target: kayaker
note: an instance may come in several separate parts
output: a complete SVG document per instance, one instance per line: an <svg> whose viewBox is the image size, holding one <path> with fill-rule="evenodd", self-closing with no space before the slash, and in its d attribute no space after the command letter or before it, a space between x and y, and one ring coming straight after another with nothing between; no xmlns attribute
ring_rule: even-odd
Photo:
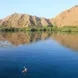
<svg viewBox="0 0 78 78"><path fill-rule="evenodd" d="M27 69L24 65L24 71L23 69L22 73L26 73L27 71Z"/></svg>

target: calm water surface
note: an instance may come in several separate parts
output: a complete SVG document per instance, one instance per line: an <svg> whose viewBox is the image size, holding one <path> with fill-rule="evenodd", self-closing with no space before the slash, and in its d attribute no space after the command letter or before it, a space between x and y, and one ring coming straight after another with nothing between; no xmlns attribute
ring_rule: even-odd
<svg viewBox="0 0 78 78"><path fill-rule="evenodd" d="M78 34L72 33L62 33L44 32L21 32L9 33L1 32L0 35L0 78L78 78ZM21 73L25 65L28 70L27 73Z"/></svg>

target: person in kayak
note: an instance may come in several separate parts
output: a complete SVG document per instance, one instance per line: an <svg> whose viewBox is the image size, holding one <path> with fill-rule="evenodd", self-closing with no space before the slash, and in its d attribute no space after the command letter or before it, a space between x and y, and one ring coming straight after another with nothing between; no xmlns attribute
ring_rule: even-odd
<svg viewBox="0 0 78 78"><path fill-rule="evenodd" d="M22 73L26 73L27 71L27 69L24 65L24 71L23 69Z"/></svg>

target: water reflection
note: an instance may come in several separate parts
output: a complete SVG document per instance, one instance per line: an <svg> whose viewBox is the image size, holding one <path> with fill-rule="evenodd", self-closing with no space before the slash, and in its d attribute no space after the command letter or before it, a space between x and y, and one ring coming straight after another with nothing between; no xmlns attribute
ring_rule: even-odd
<svg viewBox="0 0 78 78"><path fill-rule="evenodd" d="M55 40L62 45L73 50L78 50L78 33L74 32L72 33L53 33L51 37L51 38Z"/></svg>
<svg viewBox="0 0 78 78"><path fill-rule="evenodd" d="M23 44L30 44L36 42L40 40L44 40L48 38L49 37L49 33L47 32L12 32L14 33L10 32L5 33L7 32L0 32L0 41L2 42L7 41L16 46Z"/></svg>
<svg viewBox="0 0 78 78"><path fill-rule="evenodd" d="M49 38L56 40L57 42L64 46L68 48L70 48L74 50L78 50L78 34L76 33L63 33L49 32L12 32L14 33L10 32L5 33L7 32L0 32L0 46L4 46L5 44L3 43L6 43L8 47L8 44L10 46L15 45L13 46L17 46L25 44L29 44L37 42L41 40L45 40Z"/></svg>

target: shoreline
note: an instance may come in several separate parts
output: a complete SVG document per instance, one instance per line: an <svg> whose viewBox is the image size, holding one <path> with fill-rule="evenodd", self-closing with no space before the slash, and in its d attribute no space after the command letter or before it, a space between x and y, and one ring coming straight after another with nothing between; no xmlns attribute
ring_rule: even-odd
<svg viewBox="0 0 78 78"><path fill-rule="evenodd" d="M58 28L57 26L47 27L48 26L44 27L31 27L23 28L19 28L7 27L2 27L1 26L0 31L4 31L9 32L7 31L11 32L10 31L16 32L14 31L50 31L63 32L78 32L78 27L70 26L66 26Z"/></svg>

